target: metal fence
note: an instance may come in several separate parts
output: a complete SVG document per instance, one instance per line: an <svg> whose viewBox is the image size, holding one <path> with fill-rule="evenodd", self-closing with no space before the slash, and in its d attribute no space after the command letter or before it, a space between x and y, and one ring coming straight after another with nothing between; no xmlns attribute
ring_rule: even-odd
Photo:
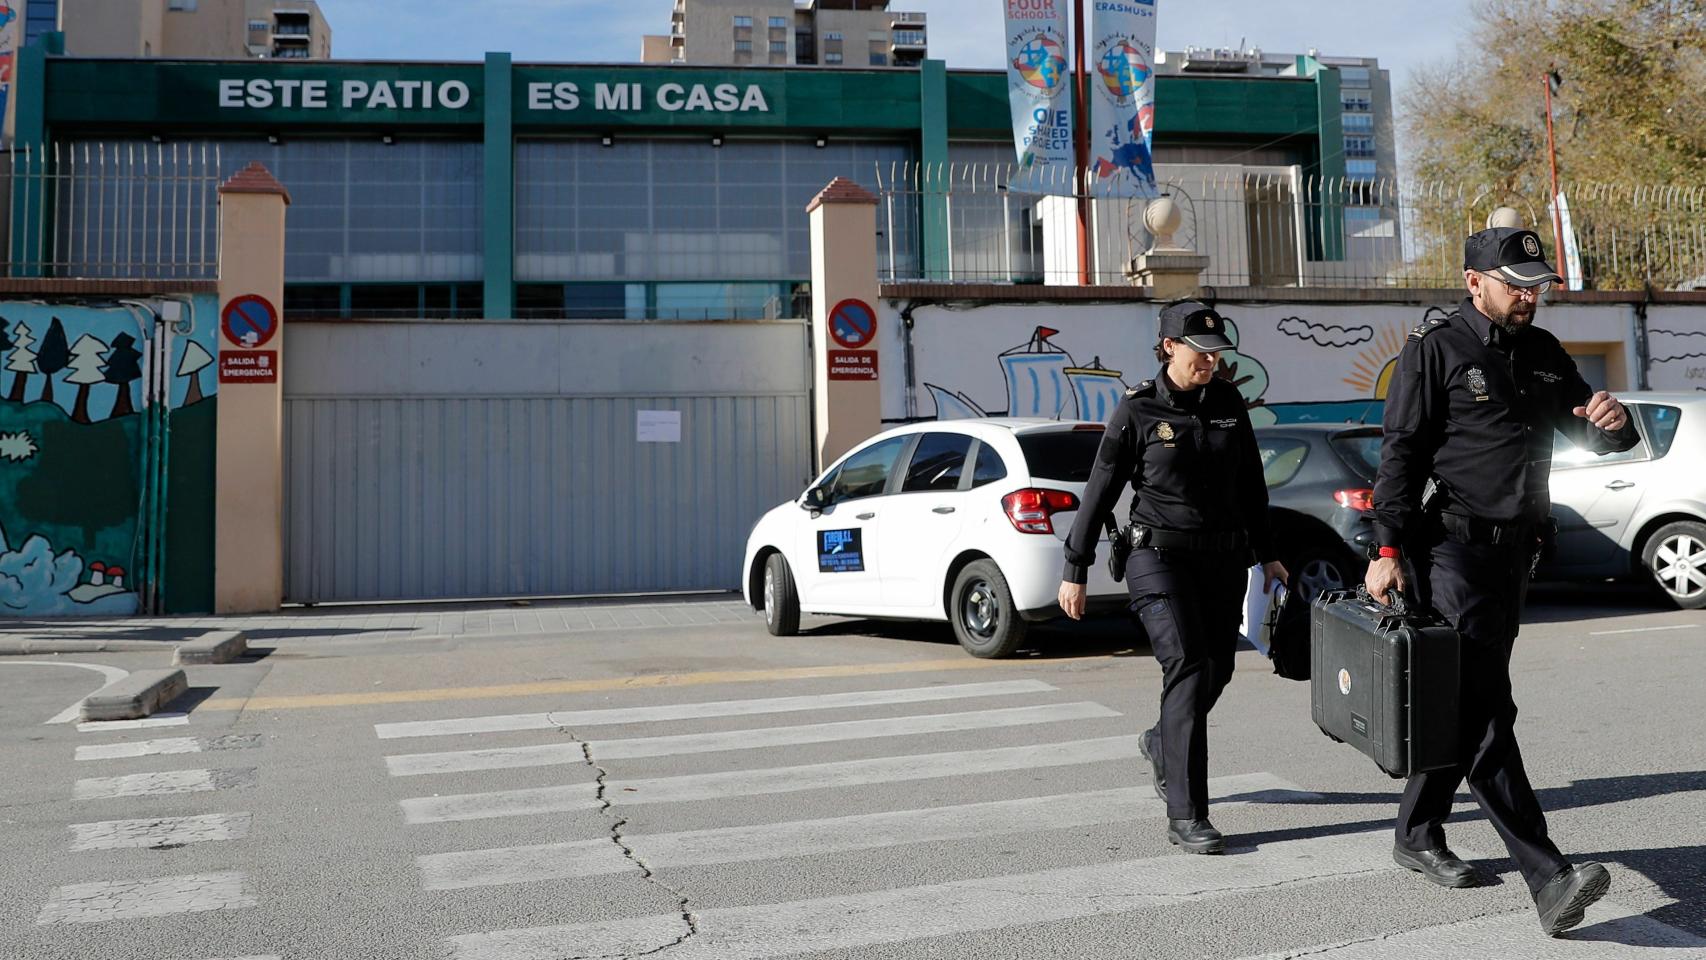
<svg viewBox="0 0 1706 960"><path fill-rule="evenodd" d="M1552 210L1544 199L1457 184L1308 177L1297 166L1169 171L1160 178L1161 194L1172 199L1184 220L1169 244L1210 258L1202 282L1215 286L1456 288L1462 284L1462 243L1466 235L1484 226L1494 209L1509 206L1553 247ZM1089 198L1091 283L1128 284L1134 260L1157 245L1143 219L1150 200L1098 196L1095 184L1076 184L1070 175L997 164L897 164L879 170L879 263L885 280L1078 284L1078 199ZM1706 289L1706 187L1656 187L1589 183L1564 186L1585 289Z"/></svg>
<svg viewBox="0 0 1706 960"><path fill-rule="evenodd" d="M53 143L45 147L18 144L6 149L0 175L6 179L0 194L4 204L7 277L57 277L107 279L211 279L217 275L219 154L218 146L175 144Z"/></svg>

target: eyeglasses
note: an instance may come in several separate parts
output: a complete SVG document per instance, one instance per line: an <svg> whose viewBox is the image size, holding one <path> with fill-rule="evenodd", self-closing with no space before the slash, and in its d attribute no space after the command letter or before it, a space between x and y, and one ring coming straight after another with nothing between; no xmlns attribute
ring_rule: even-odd
<svg viewBox="0 0 1706 960"><path fill-rule="evenodd" d="M1487 279L1501 284L1511 296L1521 299L1536 300L1552 288L1552 281L1546 281L1530 287L1523 287L1517 286L1498 276L1484 272L1480 275Z"/></svg>

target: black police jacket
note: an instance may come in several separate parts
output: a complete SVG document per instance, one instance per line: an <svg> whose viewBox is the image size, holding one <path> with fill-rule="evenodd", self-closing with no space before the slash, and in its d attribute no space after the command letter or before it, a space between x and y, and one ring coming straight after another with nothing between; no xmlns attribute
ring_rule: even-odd
<svg viewBox="0 0 1706 960"><path fill-rule="evenodd" d="M1549 476L1555 428L1586 449L1602 454L1626 450L1639 441L1632 420L1616 431L1602 431L1571 411L1587 402L1593 392L1555 335L1532 326L1510 334L1490 321L1466 298L1455 313L1425 320L1410 332L1399 356L1386 403L1381 461L1374 489L1374 526L1380 546L1400 547L1419 510L1422 490L1431 475L1438 475L1448 489L1444 510L1494 522L1541 522L1550 513Z"/></svg>
<svg viewBox="0 0 1706 960"><path fill-rule="evenodd" d="M1165 530L1218 532L1243 530L1259 561L1274 560L1267 510L1268 498L1260 456L1244 400L1235 385L1217 378L1202 388L1179 392L1170 387L1164 373L1131 389L1110 417L1079 510L1065 544L1064 581L1085 584L1105 519L1128 482L1135 492L1130 513L1133 522Z"/></svg>

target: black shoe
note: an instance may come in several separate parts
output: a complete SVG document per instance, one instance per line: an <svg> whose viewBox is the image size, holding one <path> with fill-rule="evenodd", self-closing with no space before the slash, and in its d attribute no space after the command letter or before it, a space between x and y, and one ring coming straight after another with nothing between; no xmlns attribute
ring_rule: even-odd
<svg viewBox="0 0 1706 960"><path fill-rule="evenodd" d="M1479 885L1479 878L1472 866L1460 859L1444 846L1434 850L1414 851L1395 845L1393 849L1393 859L1399 865L1423 874L1427 879L1441 886L1452 888L1465 888Z"/></svg>
<svg viewBox="0 0 1706 960"><path fill-rule="evenodd" d="M1151 763L1152 771L1152 783L1158 798L1165 803L1167 800L1162 755L1153 740L1159 740L1153 728L1143 732L1139 739L1140 754Z"/></svg>
<svg viewBox="0 0 1706 960"><path fill-rule="evenodd" d="M1610 886L1610 875L1603 866L1591 862L1565 869L1545 885L1534 897L1542 930L1549 936L1555 937L1583 921L1586 908L1604 896Z"/></svg>
<svg viewBox="0 0 1706 960"><path fill-rule="evenodd" d="M1225 839L1205 817L1201 819L1169 819L1168 824L1168 837L1170 842L1192 853L1209 854L1219 854L1225 851Z"/></svg>

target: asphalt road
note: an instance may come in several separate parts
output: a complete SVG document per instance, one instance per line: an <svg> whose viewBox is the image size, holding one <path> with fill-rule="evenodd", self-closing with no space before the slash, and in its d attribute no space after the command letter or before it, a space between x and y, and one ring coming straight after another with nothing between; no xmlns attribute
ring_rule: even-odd
<svg viewBox="0 0 1706 960"><path fill-rule="evenodd" d="M1541 936L1524 885L1465 792L1449 841L1479 865L1488 884L1473 890L1440 890L1390 863L1390 826L1399 785L1310 723L1307 686L1278 679L1248 650L1211 724L1213 819L1234 841L1227 857L1187 856L1164 842L1164 814L1132 735L1154 722L1160 670L1120 622L1040 633L1027 655L995 664L966 657L938 627L808 619L806 636L778 640L724 601L670 608L654 625L413 638L391 633L263 640L246 662L189 669L191 694L145 727L49 723L106 680L106 673L165 665L167 652L0 657L0 823L12 854L0 858L0 958L459 958L463 960L588 957L1029 958L1706 958L1706 616L1664 609L1644 594L1540 588L1513 661L1525 760L1564 852L1611 868L1613 890L1565 940Z"/></svg>

